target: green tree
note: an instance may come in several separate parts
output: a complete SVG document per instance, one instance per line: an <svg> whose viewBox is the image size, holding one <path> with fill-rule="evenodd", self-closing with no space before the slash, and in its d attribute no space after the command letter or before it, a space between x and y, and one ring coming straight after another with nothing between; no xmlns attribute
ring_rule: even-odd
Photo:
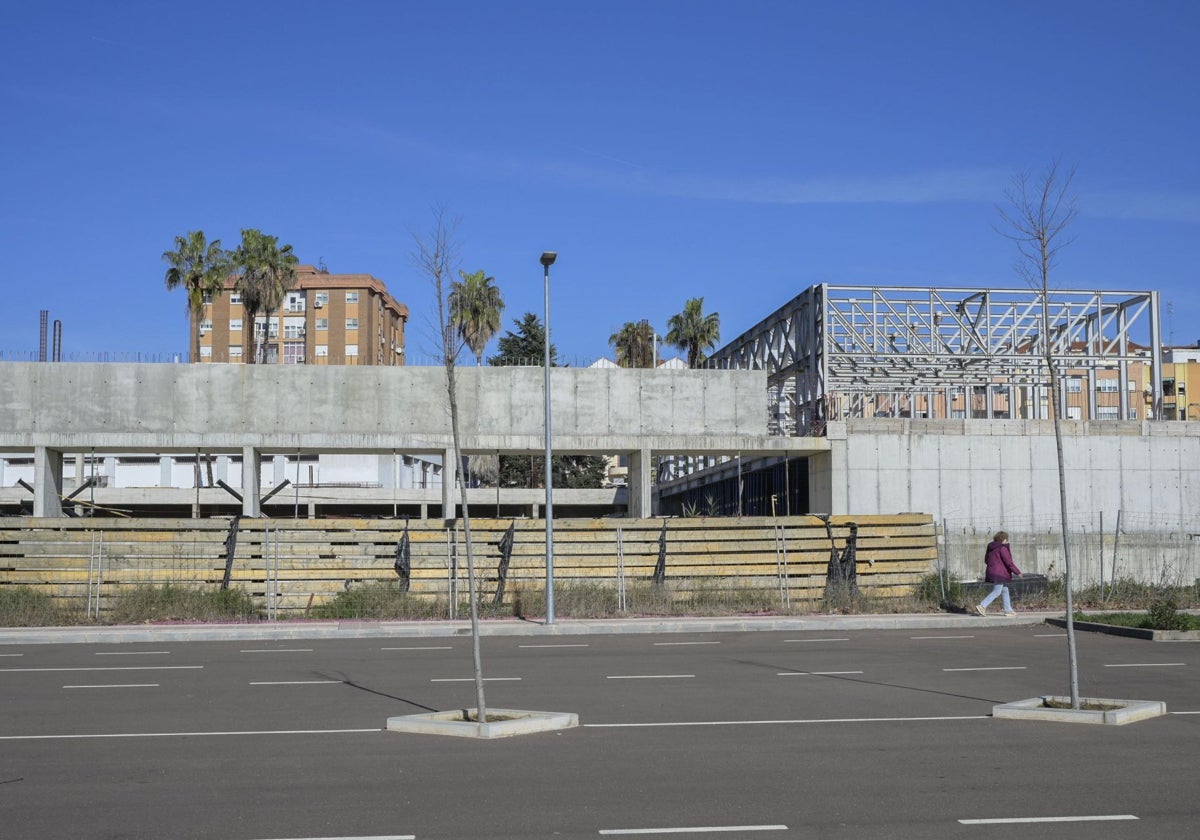
<svg viewBox="0 0 1200 840"><path fill-rule="evenodd" d="M610 336L609 343L614 348L617 366L629 368L652 368L655 362L654 332L647 320L635 322L627 322L615 333Z"/></svg>
<svg viewBox="0 0 1200 840"><path fill-rule="evenodd" d="M546 336L544 328L539 318L533 313L525 313L521 319L514 319L513 323L517 332L509 331L498 340L498 354L488 358L488 364L492 366L542 366L544 362ZM557 348L551 343L550 348L551 366L557 366Z"/></svg>
<svg viewBox="0 0 1200 840"><path fill-rule="evenodd" d="M505 306L499 289L494 285L494 278L486 276L483 270L468 274L459 270L460 280L451 283L448 301L451 323L476 358L476 365L482 365L483 352L488 342L500 329L502 312Z"/></svg>
<svg viewBox="0 0 1200 840"><path fill-rule="evenodd" d="M513 321L516 331L510 331L499 338L499 353L487 359L490 366L540 366L544 364L546 334L540 319L532 313L527 313L521 318ZM597 456L553 456L551 467L553 486L569 488L600 488L606 474L606 460ZM503 487L544 488L544 456L500 456L497 481ZM551 366L556 366L557 351L551 342L550 349Z"/></svg>
<svg viewBox="0 0 1200 840"><path fill-rule="evenodd" d="M232 270L231 255L221 247L220 239L207 242L204 232L197 230L175 238L175 250L164 251L162 258L169 266L165 274L165 283L168 290L183 288L187 296L187 307L190 317L192 343L190 361L197 364L200 360L200 326L205 310L205 298L221 294L225 279Z"/></svg>
<svg viewBox="0 0 1200 840"><path fill-rule="evenodd" d="M299 262L290 244L279 246L277 237L264 234L258 229L243 229L241 243L232 258L239 272L237 288L241 295L244 315L243 332L249 364L259 361L255 325L257 316L261 311L266 317L263 334L262 360L266 361L268 356L270 317L281 306L287 291L294 287L296 279L295 265Z"/></svg>
<svg viewBox="0 0 1200 840"><path fill-rule="evenodd" d="M703 297L687 299L684 309L679 313L671 316L667 321L668 331L664 339L667 343L686 353L688 368L699 368L706 359L706 351L716 347L720 339L719 313L703 314Z"/></svg>

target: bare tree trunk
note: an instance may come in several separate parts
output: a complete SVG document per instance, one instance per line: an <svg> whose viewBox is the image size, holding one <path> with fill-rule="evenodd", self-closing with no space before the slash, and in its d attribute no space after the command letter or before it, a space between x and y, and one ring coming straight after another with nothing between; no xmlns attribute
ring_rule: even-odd
<svg viewBox="0 0 1200 840"><path fill-rule="evenodd" d="M478 595L466 488L463 475L456 387L455 362L458 349L455 345L455 332L449 316L446 298L449 277L456 261L456 245L453 235L454 224L446 220L444 211L435 209L435 224L432 232L424 238L414 235L416 246L414 260L417 266L432 282L437 297L438 327L446 375L448 401L450 409L453 453L452 462L456 468L456 482L460 497L468 571L469 599L475 691L476 695L477 723L487 723L487 713L482 671L478 611Z"/></svg>
<svg viewBox="0 0 1200 840"><path fill-rule="evenodd" d="M1064 452L1059 400L1061 393L1049 315L1049 277L1059 250L1073 240L1060 238L1078 213L1072 191L1073 170L1060 177L1056 161L1033 184L1027 174L1019 174L1006 194L1011 210L999 209L1006 228L1000 233L1016 243L1020 256L1016 270L1035 288L1040 289L1042 308L1042 350L1050 382L1049 406L1055 434L1066 597L1066 618L1071 708L1079 709L1078 665L1073 616L1073 579L1068 529L1069 523ZM1064 333L1064 342L1070 337Z"/></svg>

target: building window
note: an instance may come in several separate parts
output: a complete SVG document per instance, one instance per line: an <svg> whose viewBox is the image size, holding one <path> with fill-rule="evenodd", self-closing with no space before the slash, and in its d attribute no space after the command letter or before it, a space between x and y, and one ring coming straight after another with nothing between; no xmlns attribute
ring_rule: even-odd
<svg viewBox="0 0 1200 840"><path fill-rule="evenodd" d="M255 320L254 329L255 338L261 338L267 325L265 316L261 316ZM278 338L278 332L279 326L277 321L273 318L269 326L269 338L274 339Z"/></svg>
<svg viewBox="0 0 1200 840"><path fill-rule="evenodd" d="M1114 420L1119 419L1119 407L1113 406L1097 406L1097 419L1102 420Z"/></svg>
<svg viewBox="0 0 1200 840"><path fill-rule="evenodd" d="M243 347L240 345L230 345L229 350L229 359L240 359L243 355Z"/></svg>
<svg viewBox="0 0 1200 840"><path fill-rule="evenodd" d="M241 294L237 292L230 293L230 304L242 304L242 298Z"/></svg>
<svg viewBox="0 0 1200 840"><path fill-rule="evenodd" d="M328 330L329 324L329 320L326 318L316 318L315 321L315 328L318 330Z"/></svg>
<svg viewBox="0 0 1200 840"><path fill-rule="evenodd" d="M1079 406L1067 406L1067 415L1066 419L1071 420L1080 420L1082 417L1082 408Z"/></svg>
<svg viewBox="0 0 1200 840"><path fill-rule="evenodd" d="M316 292L314 298L314 306L320 308L326 306L329 300L329 293L324 291L320 292Z"/></svg>
<svg viewBox="0 0 1200 840"><path fill-rule="evenodd" d="M230 319L229 323L229 327L230 331L242 331L242 319Z"/></svg>
<svg viewBox="0 0 1200 840"><path fill-rule="evenodd" d="M347 318L345 322L345 328L347 331L354 330L358 330L359 322L357 318Z"/></svg>
<svg viewBox="0 0 1200 840"><path fill-rule="evenodd" d="M305 335L305 331L303 323L285 323L284 328L284 339L302 339Z"/></svg>
<svg viewBox="0 0 1200 840"><path fill-rule="evenodd" d="M289 292L284 307L285 312L297 313L301 313L305 311L305 298L303 292Z"/></svg>
<svg viewBox="0 0 1200 840"><path fill-rule="evenodd" d="M348 344L345 349L345 353L347 357L358 357L358 344Z"/></svg>
<svg viewBox="0 0 1200 840"><path fill-rule="evenodd" d="M1107 393L1115 393L1119 391L1118 382L1116 379L1102 379L1097 380L1096 391Z"/></svg>
<svg viewBox="0 0 1200 840"><path fill-rule="evenodd" d="M304 344L301 342L289 342L285 341L284 345L283 360L283 364L301 364L305 362L304 353Z"/></svg>
<svg viewBox="0 0 1200 840"><path fill-rule="evenodd" d="M315 353L316 357L328 357L328 345L315 345Z"/></svg>
<svg viewBox="0 0 1200 840"><path fill-rule="evenodd" d="M1067 393L1081 393L1082 389L1082 379L1079 377L1069 377L1067 380Z"/></svg>
<svg viewBox="0 0 1200 840"><path fill-rule="evenodd" d="M202 296L202 302L205 304L211 304L213 300L212 294L209 292L204 292Z"/></svg>
<svg viewBox="0 0 1200 840"><path fill-rule="evenodd" d="M358 303L359 299L359 293L356 291L347 291L345 294L345 301L347 304L354 303Z"/></svg>
<svg viewBox="0 0 1200 840"><path fill-rule="evenodd" d="M206 359L210 359L212 356L212 346L202 346L200 349L200 357Z"/></svg>
<svg viewBox="0 0 1200 840"><path fill-rule="evenodd" d="M210 319L206 319L201 321L199 327L200 334L204 334L211 331L213 328L213 323Z"/></svg>

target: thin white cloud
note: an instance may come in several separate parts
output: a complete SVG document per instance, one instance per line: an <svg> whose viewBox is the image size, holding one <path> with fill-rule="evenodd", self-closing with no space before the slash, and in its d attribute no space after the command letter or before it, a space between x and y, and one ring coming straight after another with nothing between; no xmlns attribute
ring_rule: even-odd
<svg viewBox="0 0 1200 840"><path fill-rule="evenodd" d="M1118 192L1104 192L1080 196L1080 211L1087 215L1101 218L1167 222L1200 223L1200 197L1196 195L1122 191Z"/></svg>

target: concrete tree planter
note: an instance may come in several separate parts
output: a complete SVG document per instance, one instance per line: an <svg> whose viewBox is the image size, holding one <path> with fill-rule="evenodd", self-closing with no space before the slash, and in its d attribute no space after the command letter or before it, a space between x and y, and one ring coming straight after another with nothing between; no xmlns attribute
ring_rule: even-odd
<svg viewBox="0 0 1200 840"><path fill-rule="evenodd" d="M476 708L390 717L387 721L387 730L396 732L490 739L572 728L579 725L578 714L506 709L488 709L488 722L482 724L476 720Z"/></svg>
<svg viewBox="0 0 1200 840"><path fill-rule="evenodd" d="M1092 698L1080 698L1080 709L1071 709L1069 697L1047 695L994 706L993 717L998 718L1112 725L1122 725L1167 714L1166 706L1164 702Z"/></svg>

